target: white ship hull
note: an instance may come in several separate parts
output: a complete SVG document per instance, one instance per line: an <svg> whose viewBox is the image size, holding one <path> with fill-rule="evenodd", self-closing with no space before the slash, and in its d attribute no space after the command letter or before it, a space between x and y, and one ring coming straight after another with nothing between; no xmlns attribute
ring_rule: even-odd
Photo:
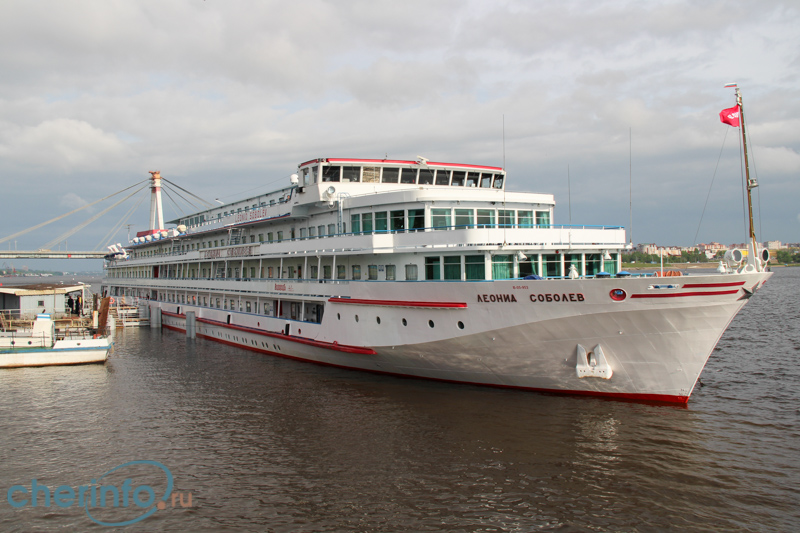
<svg viewBox="0 0 800 533"><path fill-rule="evenodd" d="M318 324L201 307L152 302L153 308L161 308L164 327L185 332L187 311L195 312L197 336L257 351L341 367L398 375L492 386L681 403L686 403L706 362L725 329L753 292L769 277L769 273L676 277L572 280L515 280L466 283L456 282L352 283L339 287L312 283L289 284L285 289L299 294L331 288L323 322ZM597 352L598 345L611 372L579 375L581 347L587 352ZM621 302L611 299L610 292L620 288L627 294ZM346 287L349 295L336 294ZM275 284L264 282L262 290Z"/></svg>
<svg viewBox="0 0 800 533"><path fill-rule="evenodd" d="M12 349L8 347L0 348L0 368L32 367L100 363L106 362L111 344L108 338L99 339L63 340L58 341L51 347L41 347L29 348L25 347Z"/></svg>

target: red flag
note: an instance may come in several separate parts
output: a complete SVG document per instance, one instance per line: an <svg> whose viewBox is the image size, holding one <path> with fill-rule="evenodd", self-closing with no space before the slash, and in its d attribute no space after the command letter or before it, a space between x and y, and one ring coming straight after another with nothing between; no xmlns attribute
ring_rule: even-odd
<svg viewBox="0 0 800 533"><path fill-rule="evenodd" d="M725 109L720 112L720 118L721 122L728 124L734 127L739 127L740 123L740 110L738 105L731 108Z"/></svg>

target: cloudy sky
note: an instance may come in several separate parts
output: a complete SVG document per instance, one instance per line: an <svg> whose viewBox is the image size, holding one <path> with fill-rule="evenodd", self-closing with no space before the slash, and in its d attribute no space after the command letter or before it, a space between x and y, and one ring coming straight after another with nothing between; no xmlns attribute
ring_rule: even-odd
<svg viewBox="0 0 800 533"><path fill-rule="evenodd" d="M556 223L572 223L629 225L629 184L632 180L633 241L681 245L712 241L743 242L745 233L737 130L719 122L718 111L734 104L733 91L722 86L735 81L741 87L758 180L756 221L759 238L800 242L800 8L796 2L761 1L463 1L459 0L271 1L226 0L54 1L3 0L0 5L0 180L3 202L0 238L147 179L150 169L204 198L231 200L287 183L298 163L315 157L416 158L503 166L505 156L509 190L555 193L557 202ZM68 240L69 249L94 249L139 197L134 197ZM17 239L17 249L36 249L111 204L107 202ZM137 229L147 229L147 198L130 219ZM168 217L181 212L165 199ZM113 238L123 240L125 228Z"/></svg>

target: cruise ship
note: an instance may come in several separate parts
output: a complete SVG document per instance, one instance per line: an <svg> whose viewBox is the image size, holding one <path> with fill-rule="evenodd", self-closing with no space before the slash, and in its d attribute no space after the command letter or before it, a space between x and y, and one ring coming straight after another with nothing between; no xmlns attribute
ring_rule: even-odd
<svg viewBox="0 0 800 533"><path fill-rule="evenodd" d="M769 254L753 240L749 250L729 253L718 274L669 276L621 273L621 253L626 247L626 229L612 226L568 226L555 224L553 195L506 191L507 173L499 167L435 162L420 157L414 160L319 158L301 163L284 187L172 220L164 230L159 172L152 173L150 228L107 257L103 292L112 297L134 297L146 302L155 325L263 353L351 369L461 383L660 402L686 403L711 352L733 317L771 275L767 270Z"/></svg>

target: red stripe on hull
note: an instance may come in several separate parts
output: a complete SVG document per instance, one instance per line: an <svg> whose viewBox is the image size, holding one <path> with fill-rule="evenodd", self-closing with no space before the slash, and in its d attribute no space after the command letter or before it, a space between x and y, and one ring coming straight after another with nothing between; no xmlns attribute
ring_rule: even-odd
<svg viewBox="0 0 800 533"><path fill-rule="evenodd" d="M729 287L742 286L746 282L742 281L741 282L719 283L692 284L691 283L683 285L683 288L708 288L725 287Z"/></svg>
<svg viewBox="0 0 800 533"><path fill-rule="evenodd" d="M333 343L320 341L277 333L267 331L249 327L230 324L214 320L203 318L197 318L196 322L205 323L220 327L257 334L263 336L299 343L341 352L352 353L367 355L376 355L375 351L371 349L358 346L344 345Z"/></svg>
<svg viewBox="0 0 800 533"><path fill-rule="evenodd" d="M467 308L467 303L459 302L433 302L411 301L381 300L343 298L329 298L328 302L363 305L383 306L404 307L427 308Z"/></svg>
<svg viewBox="0 0 800 533"><path fill-rule="evenodd" d="M676 293L652 294L635 294L631 295L631 298L669 298L678 297L701 296L712 296L734 294L740 292L737 290L720 291L710 292L698 292Z"/></svg>

